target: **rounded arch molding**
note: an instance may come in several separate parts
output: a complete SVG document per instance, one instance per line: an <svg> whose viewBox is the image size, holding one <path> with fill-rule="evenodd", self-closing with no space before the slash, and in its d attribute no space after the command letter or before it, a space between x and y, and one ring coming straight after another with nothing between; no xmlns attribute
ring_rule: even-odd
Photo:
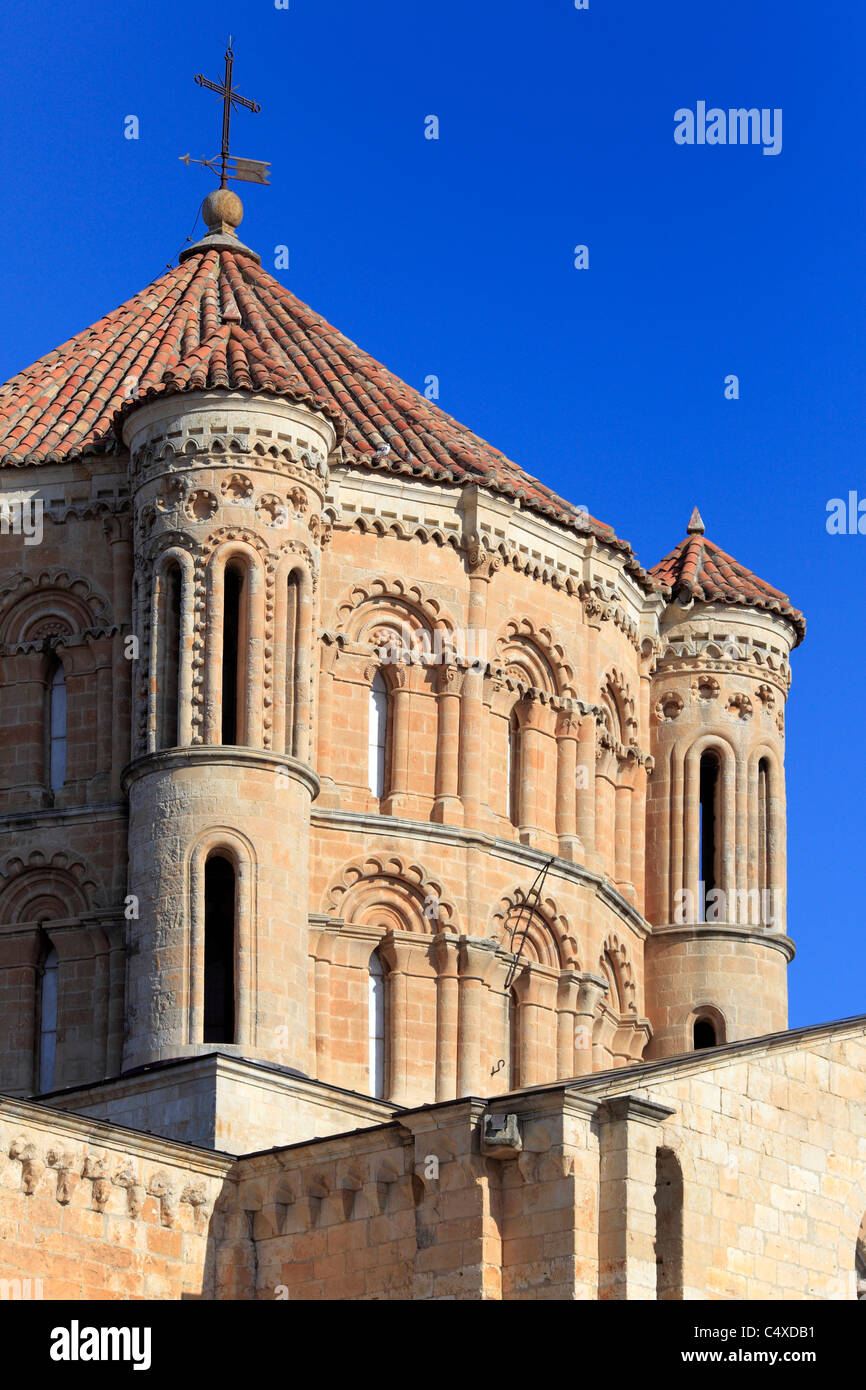
<svg viewBox="0 0 866 1390"><path fill-rule="evenodd" d="M510 675L525 684L553 697L577 698L574 670L567 661L562 646L555 641L549 628L536 626L529 618L508 620L500 630L495 643L496 664Z"/></svg>
<svg viewBox="0 0 866 1390"><path fill-rule="evenodd" d="M105 896L97 878L87 863L63 851L50 852L34 851L25 858L15 854L9 855L0 865L0 922L10 924L35 920L44 916L45 920L70 918L105 906Z"/></svg>
<svg viewBox="0 0 866 1390"><path fill-rule="evenodd" d="M19 643L41 640L48 636L77 634L111 626L114 620L108 597L89 579L63 568L46 568L34 576L17 575L0 580L0 643Z"/></svg>
<svg viewBox="0 0 866 1390"><path fill-rule="evenodd" d="M381 926L386 931L406 931L432 935L440 931L460 932L454 902L444 895L442 887L420 864L397 855L370 855L357 858L346 865L333 880L325 895L323 909L328 915L342 918L348 924L358 926Z"/></svg>
<svg viewBox="0 0 866 1390"><path fill-rule="evenodd" d="M453 618L436 599L429 595L418 585L406 584L398 579L376 579L367 584L353 586L336 605L336 633L355 643L379 644L382 640L377 630L383 628L399 631L405 623L413 632L426 631L438 631L451 635L456 630Z"/></svg>
<svg viewBox="0 0 866 1390"><path fill-rule="evenodd" d="M600 975L609 983L609 991L606 997L606 1004L621 1016L637 1016L636 988L633 969L627 948L615 933L610 933L605 939L599 957L598 966Z"/></svg>
<svg viewBox="0 0 866 1390"><path fill-rule="evenodd" d="M200 831L193 841L188 853L188 862L203 862L212 855L221 854L231 856L235 869L244 863L254 870L257 866L257 857L253 843L243 832L224 824L215 824Z"/></svg>
<svg viewBox="0 0 866 1390"><path fill-rule="evenodd" d="M527 910L527 900L525 890L518 886L502 895L490 913L490 936L496 938L503 949L508 950L513 935L513 951L519 951L524 961L556 968L566 968L578 971L582 969L579 958L577 940L570 928L566 916L560 912L553 897L547 896Z"/></svg>
<svg viewBox="0 0 866 1390"><path fill-rule="evenodd" d="M600 705L606 716L606 722L610 721L608 732L623 745L632 746L636 745L638 724L635 709L635 701L628 681L624 674L616 667L611 667L605 674L602 680Z"/></svg>

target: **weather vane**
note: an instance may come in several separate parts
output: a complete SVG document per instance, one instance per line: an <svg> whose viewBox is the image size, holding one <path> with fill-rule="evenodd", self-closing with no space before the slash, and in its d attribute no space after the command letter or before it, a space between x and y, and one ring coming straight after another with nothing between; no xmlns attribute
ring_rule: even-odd
<svg viewBox="0 0 866 1390"><path fill-rule="evenodd" d="M179 158L188 166L192 163L205 167L220 175L220 187L225 188L229 180L268 184L270 164L230 155L230 125L232 110L242 105L256 114L261 111L260 105L240 95L232 86L233 56L230 36L228 48L225 53L225 72L222 84L212 81L200 74L196 75L195 80L198 85L216 93L223 98L222 152L218 158L194 160L188 154Z"/></svg>

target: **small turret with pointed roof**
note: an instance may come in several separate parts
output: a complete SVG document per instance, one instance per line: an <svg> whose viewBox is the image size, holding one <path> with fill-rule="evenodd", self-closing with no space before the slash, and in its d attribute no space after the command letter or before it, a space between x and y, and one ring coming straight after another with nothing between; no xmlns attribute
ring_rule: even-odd
<svg viewBox="0 0 866 1390"><path fill-rule="evenodd" d="M655 1031L648 1056L667 1056L695 1046L695 1024L711 1025L716 1042L729 1041L787 1027L786 966L794 950L785 933L784 709L790 684L789 654L804 636L805 621L783 592L772 587L706 537L703 517L695 506L682 541L650 571L668 601L660 621L661 650L652 678L651 748L655 765L648 798L647 915L654 928L646 947L648 1013Z"/></svg>
<svg viewBox="0 0 866 1390"><path fill-rule="evenodd" d="M650 573L663 588L669 591L671 601L685 607L697 602L732 604L772 612L784 617L793 626L798 646L805 634L805 620L803 614L791 605L788 596L765 581L706 537L704 520L696 506L689 520L686 537L666 556L650 569Z"/></svg>

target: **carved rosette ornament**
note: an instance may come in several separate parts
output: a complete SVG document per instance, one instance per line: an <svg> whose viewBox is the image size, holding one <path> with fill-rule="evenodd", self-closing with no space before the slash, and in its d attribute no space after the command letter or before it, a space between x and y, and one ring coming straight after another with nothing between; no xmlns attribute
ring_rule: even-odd
<svg viewBox="0 0 866 1390"><path fill-rule="evenodd" d="M656 718L659 722L671 722L680 716L684 707L684 701L678 692L672 691L661 694L654 706L654 711Z"/></svg>

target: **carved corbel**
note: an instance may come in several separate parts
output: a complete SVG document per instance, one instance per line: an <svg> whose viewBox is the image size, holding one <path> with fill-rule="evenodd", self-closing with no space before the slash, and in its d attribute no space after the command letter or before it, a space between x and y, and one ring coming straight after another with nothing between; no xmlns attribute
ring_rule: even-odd
<svg viewBox="0 0 866 1390"><path fill-rule="evenodd" d="M82 1177L92 1183L92 1206L102 1213L109 1202L111 1185L108 1174L108 1162L106 1158L96 1158L88 1155L85 1160Z"/></svg>
<svg viewBox="0 0 866 1390"><path fill-rule="evenodd" d="M36 1145L22 1137L18 1137L12 1143L9 1150L9 1158L21 1162L22 1168L22 1184L25 1194L29 1196L34 1194L45 1168L45 1163Z"/></svg>
<svg viewBox="0 0 866 1390"><path fill-rule="evenodd" d="M131 1162L121 1166L113 1179L114 1184L126 1190L127 1212L132 1219L136 1219L140 1216L146 1195L146 1191L132 1167Z"/></svg>
<svg viewBox="0 0 866 1390"><path fill-rule="evenodd" d="M57 1171L56 1199L60 1205L66 1205L70 1203L75 1189L79 1181L79 1175L73 1171L75 1160L74 1155L69 1152L52 1148L46 1155L47 1166Z"/></svg>
<svg viewBox="0 0 866 1390"><path fill-rule="evenodd" d="M175 1189L164 1172L159 1171L153 1174L147 1186L147 1192L152 1196L158 1199L160 1203L160 1214L161 1224L167 1227L173 1227L176 1222L178 1197Z"/></svg>

